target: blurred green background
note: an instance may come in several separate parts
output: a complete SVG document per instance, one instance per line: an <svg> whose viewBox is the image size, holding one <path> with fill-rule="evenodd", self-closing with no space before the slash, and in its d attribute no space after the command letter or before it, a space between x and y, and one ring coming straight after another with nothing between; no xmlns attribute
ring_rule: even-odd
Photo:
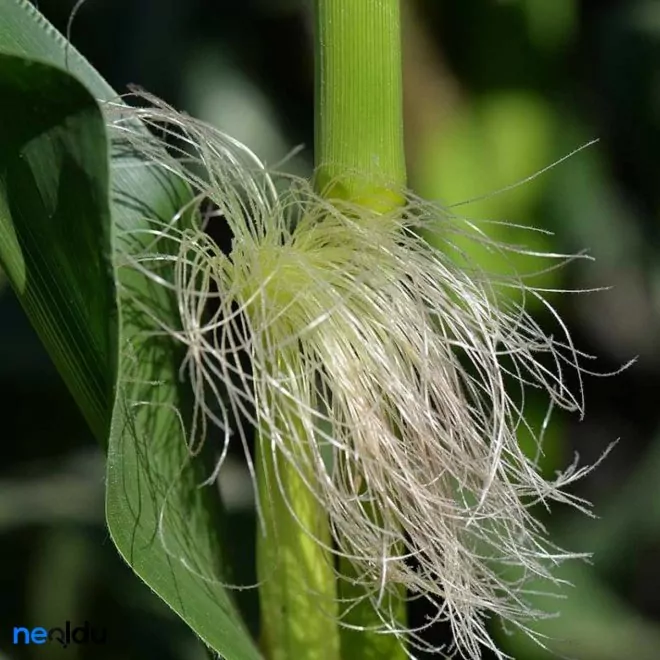
<svg viewBox="0 0 660 660"><path fill-rule="evenodd" d="M596 137L600 141L523 186L454 209L472 218L502 220L546 229L553 235L491 225L492 236L540 250L575 253L587 248L596 262L578 261L544 276L541 285L552 288L612 287L603 292L549 297L565 318L579 348L598 357L593 370L608 373L637 355L638 362L616 378L586 378L584 385L587 408L585 420L558 414L550 426L543 468L549 475L570 462L577 451L583 464L597 459L613 440L621 439L605 462L573 489L593 502L597 520L558 508L548 524L556 541L574 550L595 552L591 563L565 565L559 573L575 585L565 590L566 599L537 602L561 615L539 626L547 652L517 636L496 632L504 649L518 660L536 660L564 656L579 660L660 659L660 167L660 3L656 0L403 0L406 143L411 187L421 195L451 205L496 191L529 176ZM205 652L187 629L123 566L103 525L104 458L0 273L0 395L3 460L0 473L0 660L26 658L203 660ZM132 82L239 138L272 166L301 144L305 147L285 165L301 174L311 171L313 123L313 69L310 3L305 0L87 0L74 19L70 39L119 92ZM251 488L237 451L220 485L232 517L231 539L243 581L253 577L253 520ZM108 643L102 647L12 646L12 626L56 625L68 620L107 629ZM37 7L64 32L74 0L40 0ZM257 624L254 590L237 596L253 629ZM530 413L541 421L546 409L532 399ZM515 263L522 271L536 268L535 263L523 257ZM440 626L428 634L437 642L449 632ZM540 323L549 322L548 312L536 305ZM415 608L412 621L421 621L425 613Z"/></svg>

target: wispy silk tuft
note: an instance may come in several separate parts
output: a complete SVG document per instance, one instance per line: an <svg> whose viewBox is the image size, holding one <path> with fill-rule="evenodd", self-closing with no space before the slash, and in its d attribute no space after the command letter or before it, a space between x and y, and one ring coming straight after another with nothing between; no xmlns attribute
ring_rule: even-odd
<svg viewBox="0 0 660 660"><path fill-rule="evenodd" d="M270 449L292 464L328 514L333 536L332 553L348 558L356 568L350 578L380 614L383 631L404 639L411 658L417 648L476 660L485 646L502 658L485 625L493 614L530 633L528 622L546 615L531 608L524 597L529 580L541 577L554 584L553 566L580 555L556 548L529 508L534 504L569 503L588 513L589 505L563 489L588 471L575 463L549 482L538 471L543 429L533 429L525 418L525 394L531 387L546 394L549 414L554 407L582 413L581 354L574 348L568 330L543 294L521 277L484 274L454 242L467 236L502 255L525 249L489 241L479 227L405 191L392 191L407 201L402 207L380 214L346 202L323 199L308 180L268 171L246 147L216 129L179 113L150 95L140 94L149 107L111 106L111 133L116 144L142 156L143 165L171 172L191 186L196 198L174 218L152 220L152 243L142 254L124 255L125 266L138 269L176 295L181 325L171 328L155 315L153 321L187 352L180 370L194 392L195 408L189 435L189 451L197 453L211 425L222 431L219 470L231 443L243 444L252 476L256 473L248 450L251 427L270 443ZM388 596L398 598L403 586L411 599L426 599L434 613L420 628L406 629L391 616ZM437 649L424 640L423 629L440 620L450 622L455 641L451 648ZM542 302L555 322L554 335L546 334L524 309L530 297ZM206 231L215 223L232 234L231 250L222 251ZM517 439L520 430L537 438L537 456L524 454ZM135 128L136 117L153 130L152 137ZM545 254L557 266L569 257ZM436 249L420 236L434 232ZM164 137L172 138L167 152L162 149ZM280 489L279 476L267 488Z"/></svg>

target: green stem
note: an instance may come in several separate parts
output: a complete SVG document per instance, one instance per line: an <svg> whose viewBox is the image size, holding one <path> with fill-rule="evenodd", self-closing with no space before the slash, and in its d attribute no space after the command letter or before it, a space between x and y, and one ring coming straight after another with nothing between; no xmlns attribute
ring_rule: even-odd
<svg viewBox="0 0 660 660"><path fill-rule="evenodd" d="M403 140L401 40L399 0L316 0L316 98L315 153L317 168L316 188L327 197L349 200L376 210L387 210L403 202L397 192L406 185L406 175Z"/></svg>
<svg viewBox="0 0 660 660"><path fill-rule="evenodd" d="M260 506L266 527L257 534L257 572L260 583L261 646L267 660L290 660L298 658L313 660L339 660L340 646L339 634L333 622L338 617L335 577L332 565L332 556L313 537L319 538L327 547L331 542L327 515L292 464L280 453L272 453L270 437L262 433L257 442L256 466ZM306 465L305 456L300 456L296 463L300 466ZM301 453L302 449L290 446L289 451ZM292 515L290 508L294 509L296 517Z"/></svg>
<svg viewBox="0 0 660 660"><path fill-rule="evenodd" d="M377 212L389 212L404 203L402 191L406 184L406 174L403 133L400 0L316 0L316 123L315 128L316 188L325 198L346 200ZM394 636L341 628L341 648L343 660L402 660L406 658L405 650ZM364 629L382 626L382 621L366 596L364 588L351 582L358 570L349 560L340 559L339 570L347 579L339 581L338 591L342 601L360 601L359 605L348 609L341 618L344 623ZM386 604L399 626L406 623L405 594L402 589L399 597L390 593ZM378 519L378 512L373 512L374 519Z"/></svg>

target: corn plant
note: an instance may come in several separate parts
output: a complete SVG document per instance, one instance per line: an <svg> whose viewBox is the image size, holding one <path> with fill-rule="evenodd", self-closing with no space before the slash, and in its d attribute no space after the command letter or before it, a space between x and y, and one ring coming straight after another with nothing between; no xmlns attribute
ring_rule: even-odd
<svg viewBox="0 0 660 660"><path fill-rule="evenodd" d="M555 583L552 567L576 555L556 547L529 507L558 500L588 511L588 504L562 489L590 469L573 465L550 482L539 473L537 459L520 448L517 435L522 428L540 443L544 432L527 421L523 393L528 386L543 390L551 408L581 411L581 357L568 331L544 295L521 276L486 273L463 248L467 239L504 258L525 250L488 239L477 225L407 190L403 138L399 0L316 0L316 168L312 180L269 169L243 144L139 89L123 99L26 0L5 0L0 15L0 264L107 456L106 517L112 540L128 564L192 629L213 653L230 660L406 658L421 652L478 659L485 647L504 658L486 627L491 616L531 634L530 622L545 615L530 606L525 593L531 577ZM215 484L230 444L243 445L257 501L257 569L261 619L260 639L252 640L234 603L227 547L231 539ZM549 309L558 328L547 335L524 307L528 298ZM423 634L436 621L450 622L454 643L438 649ZM406 602L422 598L433 614L421 626L408 622ZM223 252L206 230L214 222L231 231L232 247ZM576 392L568 388L566 371L579 382Z"/></svg>

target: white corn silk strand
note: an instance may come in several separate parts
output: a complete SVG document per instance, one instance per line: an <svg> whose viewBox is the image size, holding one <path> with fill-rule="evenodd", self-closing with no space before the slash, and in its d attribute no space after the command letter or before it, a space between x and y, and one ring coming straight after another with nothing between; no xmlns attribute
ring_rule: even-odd
<svg viewBox="0 0 660 660"><path fill-rule="evenodd" d="M223 133L177 112L156 99L142 93L149 106L132 110L119 105L110 109L112 138L142 155L144 166L166 169L186 181L197 195L191 206L169 222L153 219L153 244L145 253L126 257L130 263L176 293L181 325L161 328L188 349L182 369L195 394L195 416L189 434L191 451L196 451L210 423L224 433L221 463L230 442L242 442L253 474L248 451L248 426L258 428L277 454L292 464L328 514L334 538L332 553L349 558L355 568L354 580L382 617L382 630L406 638L411 657L417 647L432 651L421 632L437 620L450 621L455 642L445 653L480 659L483 645L498 652L485 627L491 614L526 630L527 622L543 615L526 604L525 587L530 578L544 577L553 582L552 567L572 555L554 546L528 508L534 503L565 502L587 511L589 506L562 489L587 471L574 465L551 482L540 476L536 462L519 448L518 430L532 431L525 419L525 390L536 387L547 394L550 406L582 412L580 358L564 325L544 297L520 278L486 275L453 244L458 235L467 235L504 255L514 248L492 242L474 225L405 192L406 205L385 215L320 197L307 180L268 172L248 149ZM398 598L403 587L411 598L425 598L436 613L418 630L401 630L390 614L388 595ZM543 301L557 320L557 337L547 336L523 307L530 295ZM225 255L205 232L204 223L225 223L232 235L232 250ZM160 241L175 241L179 249L173 281L160 276L166 253L158 248ZM180 221L209 200L218 210L191 227ZM444 250L433 249L420 236L420 230L437 232ZM135 116L154 130L153 139L134 129ZM162 148L162 136L175 137L167 155ZM575 396L565 382L568 372L577 384ZM516 289L524 295L506 296L507 289Z"/></svg>

